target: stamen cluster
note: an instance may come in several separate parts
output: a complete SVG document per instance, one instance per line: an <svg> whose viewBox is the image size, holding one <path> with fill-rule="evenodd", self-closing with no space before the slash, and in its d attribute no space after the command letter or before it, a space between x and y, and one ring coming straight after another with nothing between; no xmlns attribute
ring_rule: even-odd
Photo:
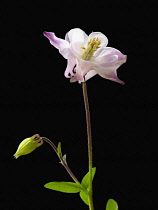
<svg viewBox="0 0 158 210"><path fill-rule="evenodd" d="M100 48L101 41L97 38L99 37L94 37L96 38L90 39L90 42L89 40L88 44L86 48L85 47L81 47L83 50L84 48L84 53L82 54L81 59L86 60L90 60L93 56L94 52L99 48Z"/></svg>

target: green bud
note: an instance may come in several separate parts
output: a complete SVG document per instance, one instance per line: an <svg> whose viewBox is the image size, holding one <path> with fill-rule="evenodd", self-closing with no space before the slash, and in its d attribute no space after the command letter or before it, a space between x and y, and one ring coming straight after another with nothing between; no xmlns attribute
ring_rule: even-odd
<svg viewBox="0 0 158 210"><path fill-rule="evenodd" d="M31 137L25 139L20 143L16 152L14 155L15 158L17 159L19 156L28 154L34 151L35 149L43 144L43 141L41 137L37 134L36 134Z"/></svg>

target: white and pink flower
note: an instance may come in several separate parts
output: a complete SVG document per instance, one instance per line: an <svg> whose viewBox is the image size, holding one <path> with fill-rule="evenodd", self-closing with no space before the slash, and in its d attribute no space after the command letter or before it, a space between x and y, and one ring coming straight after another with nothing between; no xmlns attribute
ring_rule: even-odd
<svg viewBox="0 0 158 210"><path fill-rule="evenodd" d="M65 77L70 78L70 82L74 82L78 81L80 83L85 81L98 74L102 77L119 83L124 84L124 82L120 80L117 76L117 72L116 71L122 64L126 62L127 56L122 54L119 50L111 47L107 47L108 41L106 36L100 32L93 32L88 36L82 29L76 28L69 31L66 35L64 39L57 38L53 32L44 32L44 36L48 38L51 44L59 50L60 54L62 54L65 59L67 59L67 67L65 71Z"/></svg>

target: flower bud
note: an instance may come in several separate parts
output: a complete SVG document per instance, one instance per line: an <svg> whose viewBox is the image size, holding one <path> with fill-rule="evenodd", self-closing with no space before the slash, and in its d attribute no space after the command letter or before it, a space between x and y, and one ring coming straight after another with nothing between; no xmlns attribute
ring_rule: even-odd
<svg viewBox="0 0 158 210"><path fill-rule="evenodd" d="M41 137L37 134L36 134L31 137L25 139L20 143L18 148L15 154L14 155L15 158L17 159L19 156L28 154L34 151L35 149L43 144L43 141Z"/></svg>

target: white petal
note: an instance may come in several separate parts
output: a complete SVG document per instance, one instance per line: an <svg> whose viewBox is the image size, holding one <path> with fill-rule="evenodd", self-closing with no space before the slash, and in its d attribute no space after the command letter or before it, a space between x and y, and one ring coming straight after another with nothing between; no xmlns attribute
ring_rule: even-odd
<svg viewBox="0 0 158 210"><path fill-rule="evenodd" d="M86 73L87 74L91 69L92 71L93 65L94 64L90 61L86 61L81 59L76 59L77 63L76 61L76 66L75 68L76 72L74 76L71 80L71 82L79 81L78 82L80 83L84 81L84 77Z"/></svg>
<svg viewBox="0 0 158 210"><path fill-rule="evenodd" d="M94 54L94 58L97 57L95 58L99 58L107 54L108 53L107 48L109 47L104 47L97 49L95 53Z"/></svg>
<svg viewBox="0 0 158 210"><path fill-rule="evenodd" d="M95 70L91 70L85 75L85 79L86 81L96 75L97 73Z"/></svg>
<svg viewBox="0 0 158 210"><path fill-rule="evenodd" d="M84 75L91 70L92 70L93 66L93 62L80 59L77 59L78 61L76 68L76 70L79 69L81 69L79 70L83 73L81 74Z"/></svg>
<svg viewBox="0 0 158 210"><path fill-rule="evenodd" d="M69 42L69 43L78 42L78 41L84 43L86 40L87 42L88 37L84 31L78 28L74 28L76 29L72 29L66 34L65 39L65 40Z"/></svg>
<svg viewBox="0 0 158 210"><path fill-rule="evenodd" d="M101 58L103 59L100 59L100 65L106 67L115 66L118 60L118 56L116 55L108 55Z"/></svg>
<svg viewBox="0 0 158 210"><path fill-rule="evenodd" d="M115 55L117 53L114 53L113 49L115 48L107 47L103 47L101 48L100 48L96 51L94 56L98 58L100 58L110 54L114 55L113 54Z"/></svg>
<svg viewBox="0 0 158 210"><path fill-rule="evenodd" d="M73 57L74 57L74 55L71 50L70 48L61 48L63 49L59 49L60 54L64 56L63 57L66 59L69 59Z"/></svg>
<svg viewBox="0 0 158 210"><path fill-rule="evenodd" d="M102 77L122 84L126 84L124 82L120 80L117 76L117 72L116 71L119 66L104 67L98 66L97 68L95 67L96 72Z"/></svg>
<svg viewBox="0 0 158 210"><path fill-rule="evenodd" d="M84 31L78 28L76 28L71 30L66 34L65 39L65 40L69 42L71 46L71 47L75 54L79 56L80 55L85 51L80 47L84 47L84 43L87 42L88 38L88 37Z"/></svg>
<svg viewBox="0 0 158 210"><path fill-rule="evenodd" d="M72 73L74 67L76 63L76 59L77 58L73 57L67 60L67 67L64 74L65 76L65 77L69 78L73 75L73 71Z"/></svg>
<svg viewBox="0 0 158 210"><path fill-rule="evenodd" d="M54 33L52 32L44 32L43 35L48 38L51 44L58 49L69 48L70 46L68 41L67 43L67 41L56 37Z"/></svg>
<svg viewBox="0 0 158 210"><path fill-rule="evenodd" d="M115 65L119 66L124 63L126 62L126 58L127 56L122 54L120 51L114 48L109 47L105 47L103 48L97 50L99 51L96 51L95 55L92 59L92 61L98 63L99 65L106 66L111 66Z"/></svg>
<svg viewBox="0 0 158 210"><path fill-rule="evenodd" d="M98 37L99 40L101 41L100 48L105 47L106 47L108 43L108 39L107 38L103 33L99 32L93 32L89 35L88 40L88 41L93 38Z"/></svg>
<svg viewBox="0 0 158 210"><path fill-rule="evenodd" d="M121 64L126 62L126 60L127 56L122 54L120 51L114 48L110 47L107 47L100 49L97 51L96 52L95 57L97 58L94 58L98 60L102 60L102 61L107 58L109 57L110 59L110 55L112 58L113 56L117 56L118 58L117 64L120 65L118 64L122 65Z"/></svg>

